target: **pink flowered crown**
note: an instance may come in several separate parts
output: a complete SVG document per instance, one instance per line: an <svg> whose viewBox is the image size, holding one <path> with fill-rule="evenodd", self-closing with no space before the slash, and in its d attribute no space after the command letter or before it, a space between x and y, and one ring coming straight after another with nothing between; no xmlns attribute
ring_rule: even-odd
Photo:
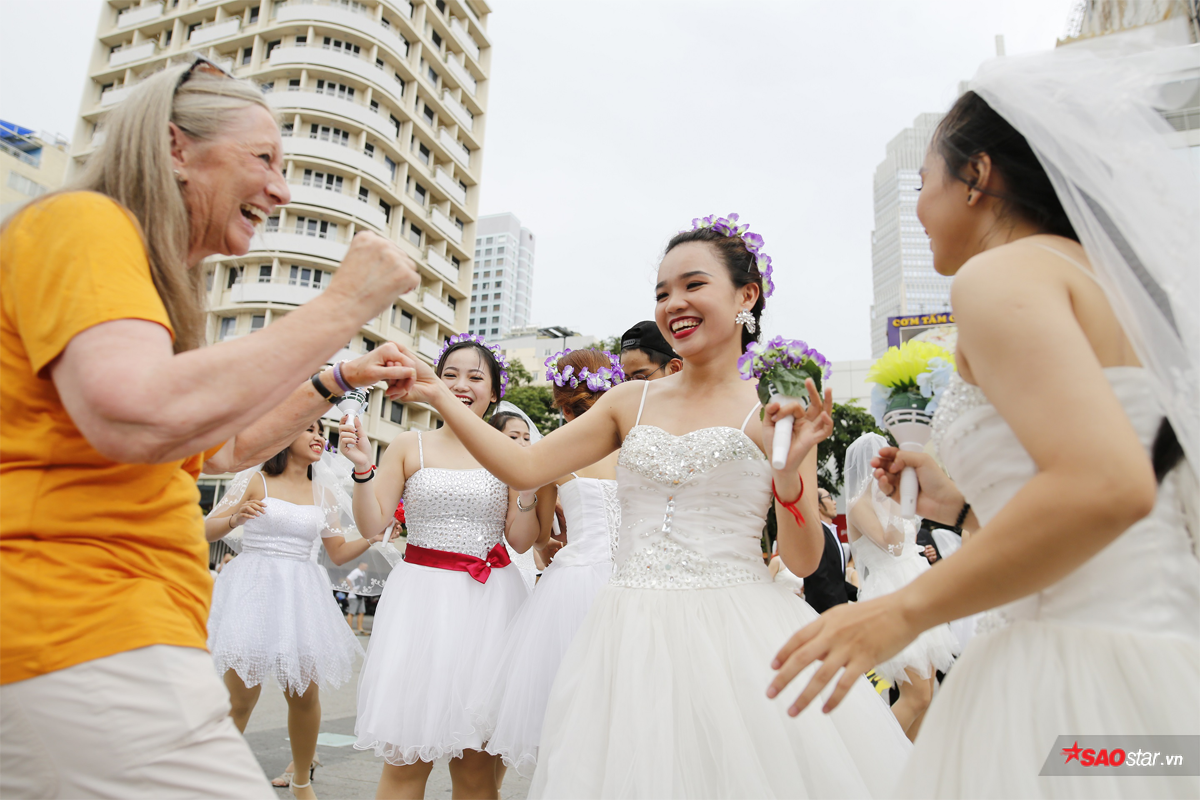
<svg viewBox="0 0 1200 800"><path fill-rule="evenodd" d="M490 352L497 363L500 371L500 383L498 398L504 398L509 379L506 359L497 345L487 343L482 336L466 333L461 333L450 337L446 340L438 354L435 363L440 362L444 354L455 345L468 342L478 345Z"/></svg>
<svg viewBox="0 0 1200 800"><path fill-rule="evenodd" d="M601 353L609 359L610 366L602 368L593 373L584 367L577 373L572 365L566 365L560 370L557 363L573 350L566 349L546 359L545 364L547 368L546 379L553 382L556 386L574 388L584 382L589 390L595 392L607 391L626 379L618 357L607 351Z"/></svg>
<svg viewBox="0 0 1200 800"><path fill-rule="evenodd" d="M709 228L728 237L740 238L749 253L754 256L761 276L761 284L764 298L771 297L775 288L772 279L773 270L770 257L761 251L764 241L760 235L750 232L748 224L738 224L739 218L738 213L731 213L727 218L714 215L692 219L692 230Z"/></svg>

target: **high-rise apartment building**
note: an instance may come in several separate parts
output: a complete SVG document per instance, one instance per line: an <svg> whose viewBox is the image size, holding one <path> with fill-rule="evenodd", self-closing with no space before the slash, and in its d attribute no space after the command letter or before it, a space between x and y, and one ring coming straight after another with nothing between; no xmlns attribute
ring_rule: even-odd
<svg viewBox="0 0 1200 800"><path fill-rule="evenodd" d="M60 188L65 178L69 157L68 153L69 143L63 136L33 130L0 119L0 222L26 203L37 197Z"/></svg>
<svg viewBox="0 0 1200 800"><path fill-rule="evenodd" d="M135 90L140 79L166 65L188 63L194 53L202 54L236 76L259 84L282 117L285 171L293 200L270 219L246 256L207 263L210 343L251 334L315 296L327 286L356 231L370 230L391 238L418 263L422 281L418 290L397 298L389 311L362 327L337 358L349 358L395 339L432 360L446 336L466 329L491 52L485 24L490 10L487 0L283 0L105 0L72 155L85 160L103 136L103 114ZM393 404L375 391L366 416L368 433L379 449L403 429L431 429L437 422L428 406Z"/></svg>
<svg viewBox="0 0 1200 800"><path fill-rule="evenodd" d="M469 330L492 340L507 336L512 329L530 326L534 259L534 236L512 212L483 216L478 219L474 256L476 268L471 289Z"/></svg>
<svg viewBox="0 0 1200 800"><path fill-rule="evenodd" d="M872 253L874 297L871 314L872 358L879 358L887 349L887 319L891 316L950 311L950 279L935 272L928 238L916 215L916 205L920 184L919 171L935 129L943 114L927 113L918 116L911 128L906 128L887 144L885 159L877 167L874 179L875 228L872 234Z"/></svg>

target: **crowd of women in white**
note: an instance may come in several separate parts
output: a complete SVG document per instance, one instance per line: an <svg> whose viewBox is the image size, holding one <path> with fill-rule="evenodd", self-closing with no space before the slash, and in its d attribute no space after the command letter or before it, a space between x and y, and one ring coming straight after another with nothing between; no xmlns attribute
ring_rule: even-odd
<svg viewBox="0 0 1200 800"><path fill-rule="evenodd" d="M924 161L918 209L939 273L954 276L958 375L937 409L934 454L901 452L870 436L854 443L845 465L851 547L867 575L858 601L818 614L764 565L760 541L769 510L776 509L778 553L790 574L811 575L826 541L817 507L817 445L832 432L830 391L761 403L737 363L757 334L774 281L757 235L699 224L670 238L656 275L654 323L682 361L652 380L624 380L617 356L570 350L547 361L564 426L544 437L521 414L493 413L508 384L499 348L469 334L449 338L433 366L397 345L352 368L357 386L386 378L392 399L432 405L446 425L397 435L376 465L359 421L342 421L336 459L314 421L349 376L321 372L285 402L268 442L295 441L261 466L244 472L204 525L210 542L241 528L241 554L216 578L207 641L242 730L268 676L286 692L293 763L280 779L296 797L311 797L321 690L345 684L362 649L340 615L317 556L334 565L362 561L382 590L359 680L356 746L384 759L378 798L421 798L434 761L449 758L455 797L497 797L506 767L532 776L531 797L873 797L1196 796L1200 777L1162 774L1098 778L1038 775L1058 735L1200 735L1200 594L1194 466L1200 458L1197 192L1192 171L1179 165L1152 105L1152 85L1172 64L1057 53L987 64L940 124ZM894 514L898 472L910 466L920 477L919 515L973 532L967 546L931 569L916 567L915 528ZM864 676L868 671L915 689L950 671L927 712L893 713ZM962 652L946 624L987 610L987 623ZM172 93L213 91L218 74L194 76L196 65L174 76ZM531 553L547 568L532 590L509 554ZM403 499L407 528L403 559L390 558L394 513ZM786 454L773 453L775 426L786 418L793 427ZM797 678L800 694L789 704L778 696ZM229 777L254 787L241 761ZM246 252L243 240L210 251ZM261 166L275 179L278 157Z"/></svg>

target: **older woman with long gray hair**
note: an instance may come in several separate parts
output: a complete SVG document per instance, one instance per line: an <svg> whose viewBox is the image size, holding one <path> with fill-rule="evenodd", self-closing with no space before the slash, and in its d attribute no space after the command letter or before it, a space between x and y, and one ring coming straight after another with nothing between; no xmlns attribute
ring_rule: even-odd
<svg viewBox="0 0 1200 800"><path fill-rule="evenodd" d="M0 613L0 795L8 797L275 797L265 776L228 715L229 699L204 649L211 584L196 479L201 472L224 473L259 463L284 448L348 388L408 379L391 343L330 370L324 364L362 325L420 282L411 262L392 242L368 232L358 235L326 291L255 335L204 348L203 261L211 255L245 255L258 226L289 199L278 123L260 90L201 59L152 76L107 117L105 138L75 188L38 199L10 218L0 243L0 493L0 590L5 598Z"/></svg>

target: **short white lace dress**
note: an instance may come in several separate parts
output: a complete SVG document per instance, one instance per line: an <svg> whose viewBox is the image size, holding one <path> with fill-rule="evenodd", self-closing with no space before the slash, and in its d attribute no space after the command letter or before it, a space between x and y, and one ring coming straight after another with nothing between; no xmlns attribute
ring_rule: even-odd
<svg viewBox="0 0 1200 800"><path fill-rule="evenodd" d="M476 723L482 712L478 705L498 666L508 625L529 592L515 564L491 569L484 582L466 572L419 565L404 560L395 566L382 593L359 682L355 748L373 751L389 763L399 765L461 756L464 750L483 750L486 736ZM423 445L418 435L421 468L407 480L404 493L409 546L485 559L503 538L508 507L508 488L483 468L464 470L423 467Z"/></svg>
<svg viewBox="0 0 1200 800"><path fill-rule="evenodd" d="M312 505L298 505L267 495L264 500L265 513L247 521L243 527L242 552L225 566L214 583L207 645L219 675L232 668L249 688L270 677L291 693L303 693L312 682L329 691L352 678L354 659L364 653L334 598L327 572L311 558L320 537L329 534L321 509Z"/></svg>

